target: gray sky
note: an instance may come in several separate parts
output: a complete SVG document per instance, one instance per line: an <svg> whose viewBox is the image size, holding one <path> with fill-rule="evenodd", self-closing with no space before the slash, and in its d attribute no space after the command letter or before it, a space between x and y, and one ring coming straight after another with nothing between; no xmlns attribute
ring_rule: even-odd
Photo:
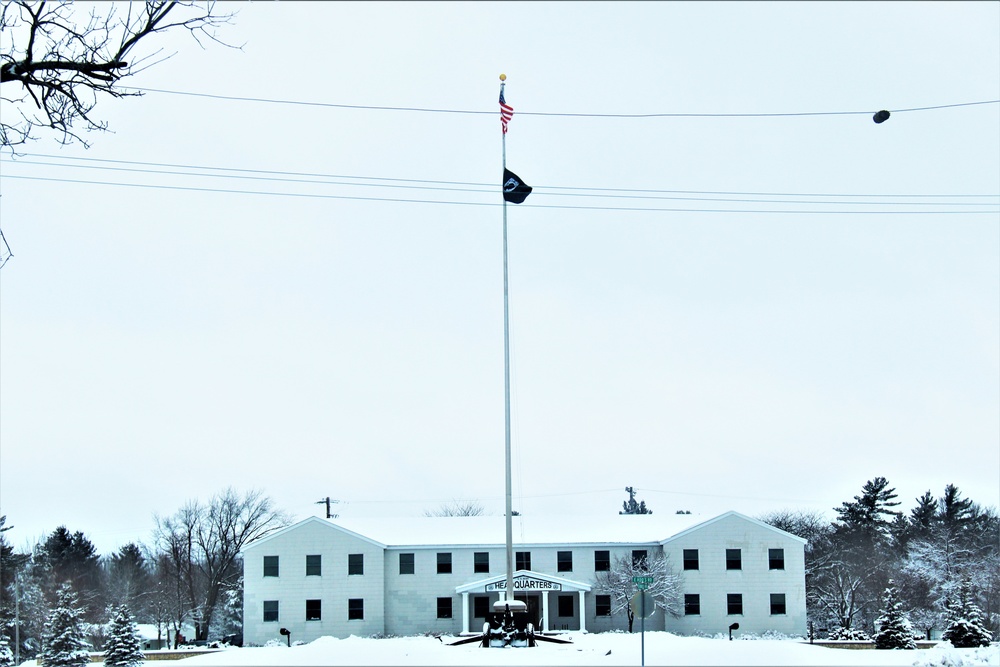
<svg viewBox="0 0 1000 667"><path fill-rule="evenodd" d="M515 113L507 138L507 164L536 190L509 214L515 508L523 513L616 512L631 485L655 512L761 512L782 507L830 511L876 476L887 476L908 511L917 495L954 483L977 503L1000 505L1000 104L902 110L1000 99L1000 3L818 3L363 3L226 4L240 14L221 36L245 48L199 47L183 33L155 45L177 55L129 82L146 89L306 103L478 111L464 114L267 103L155 92L98 106L114 133L89 135L93 148L59 147L50 135L0 163L2 229L15 255L0 273L0 501L18 548L63 524L86 533L104 553L130 540L148 540L153 518L229 486L263 489L298 519L323 510L315 501L330 495L342 516L419 515L453 499L475 499L496 514L503 509L503 379L499 73ZM692 114L638 118L530 114ZM894 115L879 126L870 117L883 107Z"/></svg>

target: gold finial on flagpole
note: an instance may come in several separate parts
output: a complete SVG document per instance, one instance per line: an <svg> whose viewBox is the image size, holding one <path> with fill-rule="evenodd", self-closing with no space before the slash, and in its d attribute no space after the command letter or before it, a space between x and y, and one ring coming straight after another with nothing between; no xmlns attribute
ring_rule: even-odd
<svg viewBox="0 0 1000 667"><path fill-rule="evenodd" d="M502 82L506 80L506 75L503 73L501 73L499 77L499 78Z"/></svg>

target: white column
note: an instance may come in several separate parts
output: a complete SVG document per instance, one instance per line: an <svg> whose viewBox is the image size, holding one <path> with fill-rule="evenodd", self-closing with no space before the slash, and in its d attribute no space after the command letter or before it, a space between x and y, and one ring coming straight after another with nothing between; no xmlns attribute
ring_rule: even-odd
<svg viewBox="0 0 1000 667"><path fill-rule="evenodd" d="M542 632L549 632L549 593L543 590L542 595Z"/></svg>
<svg viewBox="0 0 1000 667"><path fill-rule="evenodd" d="M462 622L463 632L470 632L470 622L469 599L469 592L462 592Z"/></svg>
<svg viewBox="0 0 1000 667"><path fill-rule="evenodd" d="M582 590L579 593L579 598L580 602L579 606L580 612L580 631L586 631L586 613L585 596L586 592Z"/></svg>

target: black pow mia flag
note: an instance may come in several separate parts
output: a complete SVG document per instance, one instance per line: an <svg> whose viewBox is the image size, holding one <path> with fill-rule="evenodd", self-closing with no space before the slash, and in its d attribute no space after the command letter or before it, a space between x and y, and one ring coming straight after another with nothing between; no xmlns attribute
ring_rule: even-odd
<svg viewBox="0 0 1000 667"><path fill-rule="evenodd" d="M521 180L516 174L504 168L503 181L503 199L508 202L516 204L522 203L531 192L532 188Z"/></svg>

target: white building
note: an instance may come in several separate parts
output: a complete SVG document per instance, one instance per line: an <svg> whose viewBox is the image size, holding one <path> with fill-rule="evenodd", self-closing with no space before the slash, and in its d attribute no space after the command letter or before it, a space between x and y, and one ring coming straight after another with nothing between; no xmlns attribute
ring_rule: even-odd
<svg viewBox="0 0 1000 667"><path fill-rule="evenodd" d="M281 637L279 629L288 629L291 641L311 641L319 637L478 632L506 584L505 519L501 516L324 520L313 516L256 542L244 550L244 644L259 645ZM682 575L684 614L676 619L658 612L646 621L646 629L688 634L726 632L732 623L739 623L741 632L761 633L770 630L791 635L806 634L804 551L805 540L733 511L708 520L692 515L644 515L513 517L516 597L526 600L537 629L603 631L628 627L624 613L611 615L611 597L595 589L597 573L610 567L616 557L664 554L675 572Z"/></svg>

